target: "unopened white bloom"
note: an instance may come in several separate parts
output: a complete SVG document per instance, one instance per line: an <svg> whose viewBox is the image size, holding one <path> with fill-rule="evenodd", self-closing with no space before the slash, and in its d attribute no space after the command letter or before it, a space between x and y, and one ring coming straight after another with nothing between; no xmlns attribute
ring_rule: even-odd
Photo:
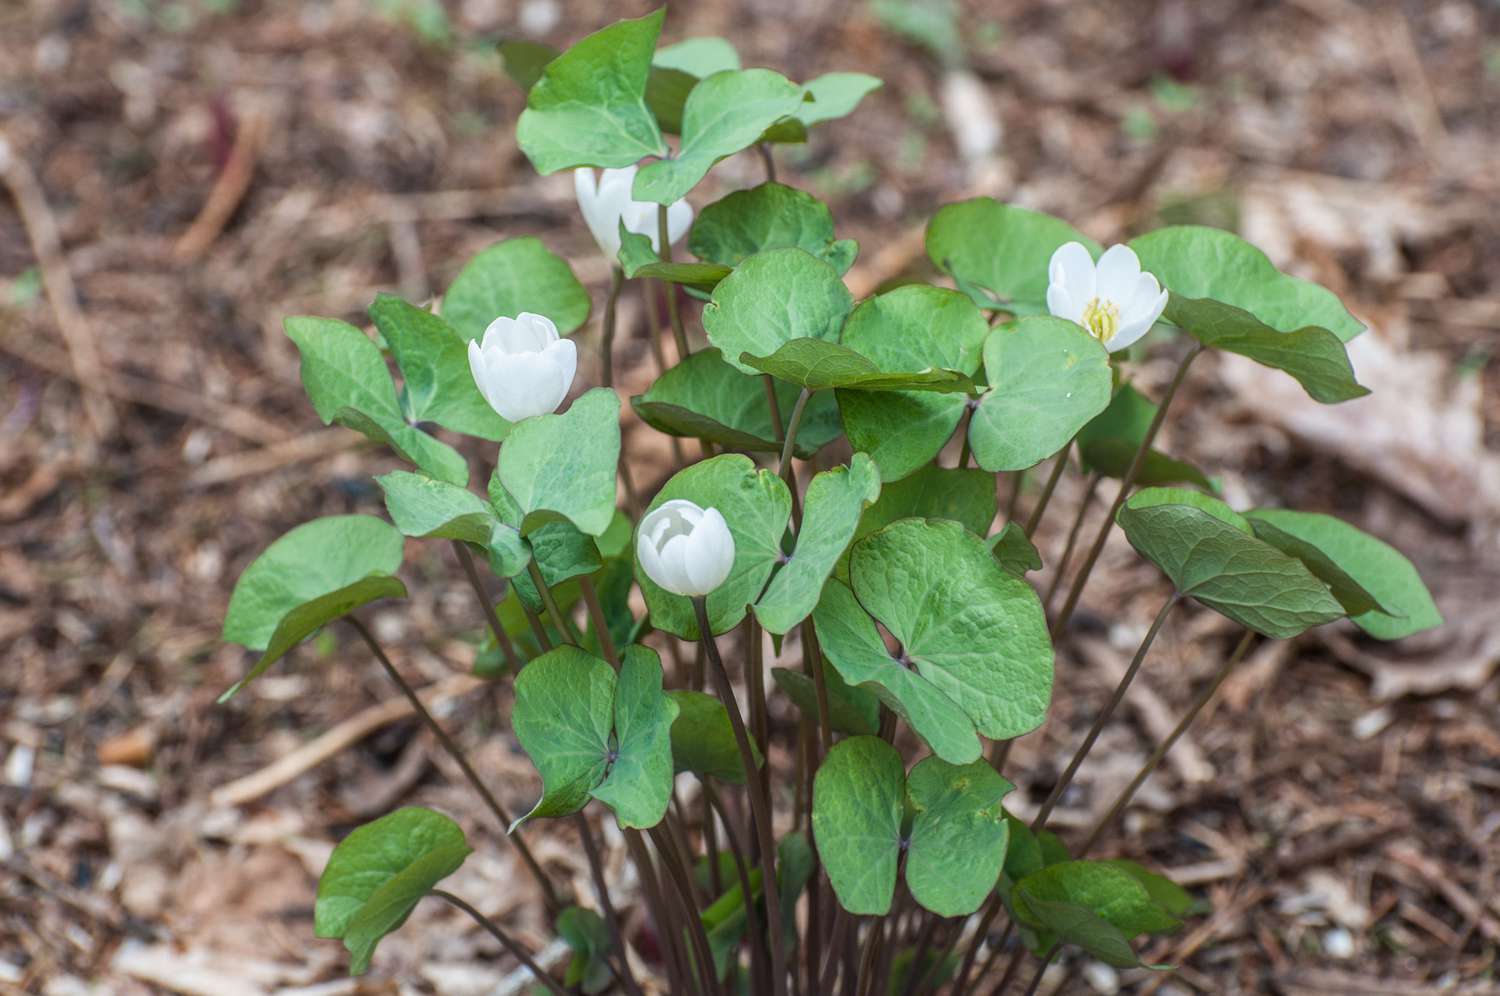
<svg viewBox="0 0 1500 996"><path fill-rule="evenodd" d="M575 190L582 214L600 250L613 261L617 257L620 247L619 224L622 218L628 231L649 237L654 250L660 254L658 211L659 206L652 202L639 202L632 198L631 191L637 168L633 165L618 169L605 169L597 181L593 168L583 167L575 170ZM677 243L689 229L693 216L693 210L686 200L679 200L668 207L668 236L671 243Z"/></svg>
<svg viewBox="0 0 1500 996"><path fill-rule="evenodd" d="M524 312L513 318L500 316L488 326L481 340L470 340L468 350L471 372L480 392L499 415L513 422L532 416L554 412L566 396L575 375L577 359L576 346L571 340L560 337L555 324L545 316Z"/></svg>
<svg viewBox="0 0 1500 996"><path fill-rule="evenodd" d="M722 515L716 508L703 508L688 500L674 499L666 502L646 516L641 523L637 547L638 558L648 577L659 586L675 594L690 597L705 596L722 585L732 569L735 557L735 542Z"/></svg>
<svg viewBox="0 0 1500 996"><path fill-rule="evenodd" d="M1050 260L1047 304L1052 315L1076 322L1098 339L1111 352L1125 349L1143 337L1161 315L1168 301L1168 292L1162 289L1154 275L1142 271L1138 257L1132 249L1123 244L1110 247L1096 263L1082 243L1070 242L1056 249Z"/></svg>

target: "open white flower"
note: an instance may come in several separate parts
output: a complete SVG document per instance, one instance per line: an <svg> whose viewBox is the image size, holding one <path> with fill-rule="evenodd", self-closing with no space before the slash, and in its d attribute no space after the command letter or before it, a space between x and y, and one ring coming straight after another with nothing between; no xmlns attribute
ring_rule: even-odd
<svg viewBox="0 0 1500 996"><path fill-rule="evenodd" d="M648 236L655 251L660 253L657 203L633 201L631 191L637 168L633 165L618 169L605 169L597 181L593 168L581 167L574 171L576 197L585 220L602 252L612 261L617 258L620 247L619 223L623 218L627 231ZM671 243L677 243L689 229L693 216L693 210L686 200L679 200L668 207L668 236Z"/></svg>
<svg viewBox="0 0 1500 996"><path fill-rule="evenodd" d="M675 594L690 597L704 596L721 586L729 574L735 561L735 541L721 513L715 508L703 508L686 499L672 499L646 515L641 524L637 546L638 558L648 577L659 586Z"/></svg>
<svg viewBox="0 0 1500 996"><path fill-rule="evenodd" d="M481 340L472 340L467 344L471 373L480 392L499 415L513 422L532 416L554 412L566 396L575 375L577 360L576 346L571 340L560 337L555 324L545 316L524 312L514 318L498 317L487 327Z"/></svg>
<svg viewBox="0 0 1500 996"><path fill-rule="evenodd" d="M1096 264L1082 243L1070 242L1058 247L1049 261L1048 308L1052 315L1078 323L1113 352L1127 348L1146 334L1162 313L1168 301L1168 292L1162 289L1154 275L1142 271L1138 257L1132 249L1122 244L1109 247Z"/></svg>

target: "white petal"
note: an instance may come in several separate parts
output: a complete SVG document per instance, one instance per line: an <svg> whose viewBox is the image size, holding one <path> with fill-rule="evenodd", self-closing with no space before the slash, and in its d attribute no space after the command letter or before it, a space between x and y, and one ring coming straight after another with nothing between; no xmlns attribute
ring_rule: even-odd
<svg viewBox="0 0 1500 996"><path fill-rule="evenodd" d="M637 544L637 556L641 566L647 577L659 586L663 586L665 575L659 554L655 543L648 534L647 529L650 518L643 521Z"/></svg>
<svg viewBox="0 0 1500 996"><path fill-rule="evenodd" d="M1096 284L1094 293L1120 307L1122 312L1135 292L1137 279L1141 272L1139 259L1131 248L1121 243L1110 247L1101 257L1096 268Z"/></svg>
<svg viewBox="0 0 1500 996"><path fill-rule="evenodd" d="M471 373L477 388L483 397L489 402L488 379L488 374L486 362L482 349L477 341L471 340L468 344L468 356ZM493 406L493 401L489 403Z"/></svg>
<svg viewBox="0 0 1500 996"><path fill-rule="evenodd" d="M1051 315L1081 324L1083 311L1087 301L1074 294L1066 287L1058 282L1049 285L1047 292L1047 305Z"/></svg>
<svg viewBox="0 0 1500 996"><path fill-rule="evenodd" d="M715 507L704 510L703 520L693 532L694 557L687 563L695 583L706 593L713 591L723 584L733 567L735 558L735 546L733 537L721 513Z"/></svg>
<svg viewBox="0 0 1500 996"><path fill-rule="evenodd" d="M494 319L486 328L481 338L481 346L486 353L495 350L502 352L512 352L509 344L515 337L515 319L507 316L501 316Z"/></svg>
<svg viewBox="0 0 1500 996"><path fill-rule="evenodd" d="M517 323L525 328L529 335L534 351L541 351L558 341L560 337L555 323L545 315L527 312L521 312L516 319Z"/></svg>
<svg viewBox="0 0 1500 996"><path fill-rule="evenodd" d="M597 182L593 169L589 167L580 167L574 170L575 195L580 207L585 213L597 197Z"/></svg>
<svg viewBox="0 0 1500 996"><path fill-rule="evenodd" d="M690 547L689 538L686 534L670 537L660 550L661 565L663 570L663 579L657 583L673 593L690 597L705 593L696 590L687 569L686 562Z"/></svg>
<svg viewBox="0 0 1500 996"><path fill-rule="evenodd" d="M1048 264L1049 285L1062 285L1074 299L1085 302L1095 295L1095 265L1086 247L1077 241L1061 245L1053 254Z"/></svg>
<svg viewBox="0 0 1500 996"><path fill-rule="evenodd" d="M1133 289L1125 300L1119 301L1122 324L1130 323L1147 316L1156 305L1161 289L1154 275L1143 272L1136 279Z"/></svg>
<svg viewBox="0 0 1500 996"><path fill-rule="evenodd" d="M489 367L490 392L488 396L491 404L501 416L512 422L537 415L550 413L556 409L549 389L554 377L553 365L539 353L524 352L508 355L499 363L491 363Z"/></svg>
<svg viewBox="0 0 1500 996"><path fill-rule="evenodd" d="M1144 307L1134 305L1130 318L1122 324L1119 330L1107 345L1109 351L1114 352L1127 348L1145 335L1160 317L1168 301L1168 292L1163 290Z"/></svg>
<svg viewBox="0 0 1500 996"><path fill-rule="evenodd" d="M653 250L659 252L657 205L635 202L626 206L621 216L627 231L649 237Z"/></svg>
<svg viewBox="0 0 1500 996"><path fill-rule="evenodd" d="M670 206L668 210L668 233L671 244L677 244L690 228L694 215L693 207L685 200L680 200Z"/></svg>

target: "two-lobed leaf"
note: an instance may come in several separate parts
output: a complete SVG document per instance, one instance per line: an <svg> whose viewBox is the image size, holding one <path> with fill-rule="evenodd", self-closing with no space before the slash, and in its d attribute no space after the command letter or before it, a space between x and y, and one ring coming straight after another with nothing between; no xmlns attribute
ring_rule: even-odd
<svg viewBox="0 0 1500 996"><path fill-rule="evenodd" d="M580 284L568 263L550 251L538 238L528 236L504 240L479 251L464 267L450 285L443 299L443 316L464 342L480 338L488 326L498 317L514 317L523 312L542 314L553 321L563 336L579 328L587 320L591 305L588 291Z"/></svg>
<svg viewBox="0 0 1500 996"><path fill-rule="evenodd" d="M944 206L933 216L926 234L926 249L933 264L953 276L960 286L973 285L997 294L1002 302L1028 311L1045 310L1049 259L1056 249L1069 241L1081 242L1097 257L1102 248L1059 218L981 197Z"/></svg>
<svg viewBox="0 0 1500 996"><path fill-rule="evenodd" d="M854 302L834 267L797 247L765 250L749 257L717 285L701 319L710 340L721 351L723 360L747 375L759 372L739 359L745 352L759 357L772 354L784 344L800 337L836 341Z"/></svg>

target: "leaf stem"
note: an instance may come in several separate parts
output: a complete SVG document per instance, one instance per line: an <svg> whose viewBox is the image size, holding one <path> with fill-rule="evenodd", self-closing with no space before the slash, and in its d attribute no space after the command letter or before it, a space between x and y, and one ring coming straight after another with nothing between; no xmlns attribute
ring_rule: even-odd
<svg viewBox="0 0 1500 996"><path fill-rule="evenodd" d="M791 413L786 430L777 470L778 475L787 479L789 487L795 488L795 479L792 475L792 467L791 463L796 436L811 392L804 387L799 394Z"/></svg>
<svg viewBox="0 0 1500 996"><path fill-rule="evenodd" d="M485 616L486 621L512 672L518 672L523 663L520 659L515 647L500 621L489 596L486 592L469 550L462 541L454 540L452 544L469 584L475 593Z"/></svg>
<svg viewBox="0 0 1500 996"><path fill-rule="evenodd" d="M1041 959L1041 963L1031 981L1022 996L1034 996L1040 986L1046 970L1055 956L1058 949L1056 945Z"/></svg>
<svg viewBox="0 0 1500 996"><path fill-rule="evenodd" d="M1049 609L1070 562L1086 515L1103 475L1096 470L1090 476L1068 535L1063 552L1054 571L1046 594L1043 600L1044 607Z"/></svg>
<svg viewBox="0 0 1500 996"><path fill-rule="evenodd" d="M1079 850L1078 859L1084 857L1129 803L1134 795L1167 753L1188 729L1197 716L1217 692L1223 682L1244 657L1254 640L1255 632L1247 630L1233 651L1170 734L1153 752L1132 781L1115 800L1110 809L1094 828Z"/></svg>
<svg viewBox="0 0 1500 996"><path fill-rule="evenodd" d="M659 825L647 831L655 844L668 877L674 884L679 906L687 922L685 927L694 949L694 960L699 969L697 975L703 992L721 992L710 947L700 913L696 907L690 878L677 851L676 846L670 835Z"/></svg>
<svg viewBox="0 0 1500 996"><path fill-rule="evenodd" d="M1193 360L1206 349L1202 344L1195 344L1180 363L1140 444L1135 453L1114 499L1083 564L1071 587L1051 631L1054 639L1064 630L1072 615L1114 524L1116 515L1123 504L1141 469L1168 412L1171 403L1184 379Z"/></svg>
<svg viewBox="0 0 1500 996"><path fill-rule="evenodd" d="M663 282L667 303L667 308L679 356L679 362L686 360L691 353L681 315L675 286L669 282ZM672 252L669 238L668 205L658 205L658 238L660 246L659 254L663 262L672 262Z"/></svg>
<svg viewBox="0 0 1500 996"><path fill-rule="evenodd" d="M545 581L535 558L528 561L528 571L531 579L539 594L545 609L560 633L566 641L576 645L580 642L570 628L571 620L567 619L559 609L553 593Z"/></svg>
<svg viewBox="0 0 1500 996"><path fill-rule="evenodd" d="M777 176L774 158L772 151L768 143L760 142L756 147L765 167L767 182L777 182Z"/></svg>
<svg viewBox="0 0 1500 996"><path fill-rule="evenodd" d="M759 841L764 891L768 911L780 912L779 885L776 878L774 833L772 829L769 798L759 777L749 736L727 673L713 637L704 596L692 598L696 616L700 638L712 670L719 694L728 714L745 771L752 818ZM786 987L786 964L781 930L768 929L772 966L772 990L775 996L784 996Z"/></svg>
<svg viewBox="0 0 1500 996"><path fill-rule="evenodd" d="M585 574L579 577L580 590L595 631L602 653L606 660L618 671L620 666L620 659L612 637L595 587L590 576Z"/></svg>
<svg viewBox="0 0 1500 996"><path fill-rule="evenodd" d="M770 374L762 374L761 377L766 399L773 432L773 439L778 442L783 442L785 438L784 425L779 406L779 401L776 394L776 381Z"/></svg>
<svg viewBox="0 0 1500 996"><path fill-rule="evenodd" d="M1039 499L1024 527L1025 535L1029 538L1033 536L1046 510L1061 477L1066 468L1073 441L1070 439L1057 456Z"/></svg>
<svg viewBox="0 0 1500 996"><path fill-rule="evenodd" d="M540 865L519 834L508 833L513 821L503 806L479 777L463 752L427 709L411 685L402 677L371 632L357 616L351 614L345 618L361 637L382 666L388 676L400 689L412 707L443 748L453 759L467 780L501 825L502 836L511 842L543 892L545 904L550 912L555 912L561 908L559 897Z"/></svg>
<svg viewBox="0 0 1500 996"><path fill-rule="evenodd" d="M597 898L609 930L612 944L621 963L617 971L621 981L632 996L644 996L630 966L626 945L621 928L621 921L609 894L604 874L600 851L584 812L580 810L575 815L575 820L586 855Z"/></svg>
<svg viewBox="0 0 1500 996"><path fill-rule="evenodd" d="M616 332L617 302L625 279L622 268L616 264L611 270L611 282L602 318L601 339L602 386L613 389L613 344Z"/></svg>
<svg viewBox="0 0 1500 996"><path fill-rule="evenodd" d="M742 843L720 797L707 778L703 777L700 781L705 798L724 826L727 841L745 902L746 916L750 928L752 992L764 992L764 978L769 968L766 962L767 950L762 921L758 916L752 915L753 905L750 900L753 895L749 874L749 868Z"/></svg>
<svg viewBox="0 0 1500 996"><path fill-rule="evenodd" d="M990 991L989 996L1004 996L1011 982L1016 975L1027 954L1027 949L1023 943L1017 947L1008 962L1005 970L996 986ZM1042 967L1045 968L1045 960Z"/></svg>
<svg viewBox="0 0 1500 996"><path fill-rule="evenodd" d="M1006 507L1005 518L1007 524L1015 520L1019 507L1020 497L1023 491L1028 471L1023 469L1012 473L1011 479L1012 483L1012 490Z"/></svg>
<svg viewBox="0 0 1500 996"><path fill-rule="evenodd" d="M1000 894L997 890L992 892L983 913L975 935L967 949L959 970L953 981L953 992L962 993L979 951L983 946L989 929L1004 905ZM1008 928L1004 937L1010 932Z"/></svg>
<svg viewBox="0 0 1500 996"><path fill-rule="evenodd" d="M672 984L671 991L688 991L691 976L682 946L682 932L675 929L670 907L665 898L662 885L654 863L639 831L627 828L624 833L628 849L637 871L655 928L655 932L663 951L663 960Z"/></svg>
<svg viewBox="0 0 1500 996"><path fill-rule="evenodd" d="M826 674L823 667L815 628L810 618L803 621L801 628L802 636L804 669L813 682L816 698L820 741L823 757L831 750L833 733L831 717L831 705L827 684ZM815 774L815 770L807 774L810 779Z"/></svg>
<svg viewBox="0 0 1500 996"><path fill-rule="evenodd" d="M442 889L432 889L428 895L444 900L466 914L500 943L502 947L519 961L555 996L569 996L568 992L560 985L514 940L497 925L474 907L459 897Z"/></svg>
<svg viewBox="0 0 1500 996"><path fill-rule="evenodd" d="M1174 592L1165 602L1155 617L1123 676L1103 709L1097 715L1091 727L1067 767L1050 792L1031 824L1033 831L1042 828L1092 748L1098 737L1120 703L1143 663L1156 637L1180 599L1180 595Z"/></svg>
<svg viewBox="0 0 1500 996"><path fill-rule="evenodd" d="M543 652L550 651L554 647L545 627L536 613L532 611L524 599L517 593L517 600L537 642Z"/></svg>

